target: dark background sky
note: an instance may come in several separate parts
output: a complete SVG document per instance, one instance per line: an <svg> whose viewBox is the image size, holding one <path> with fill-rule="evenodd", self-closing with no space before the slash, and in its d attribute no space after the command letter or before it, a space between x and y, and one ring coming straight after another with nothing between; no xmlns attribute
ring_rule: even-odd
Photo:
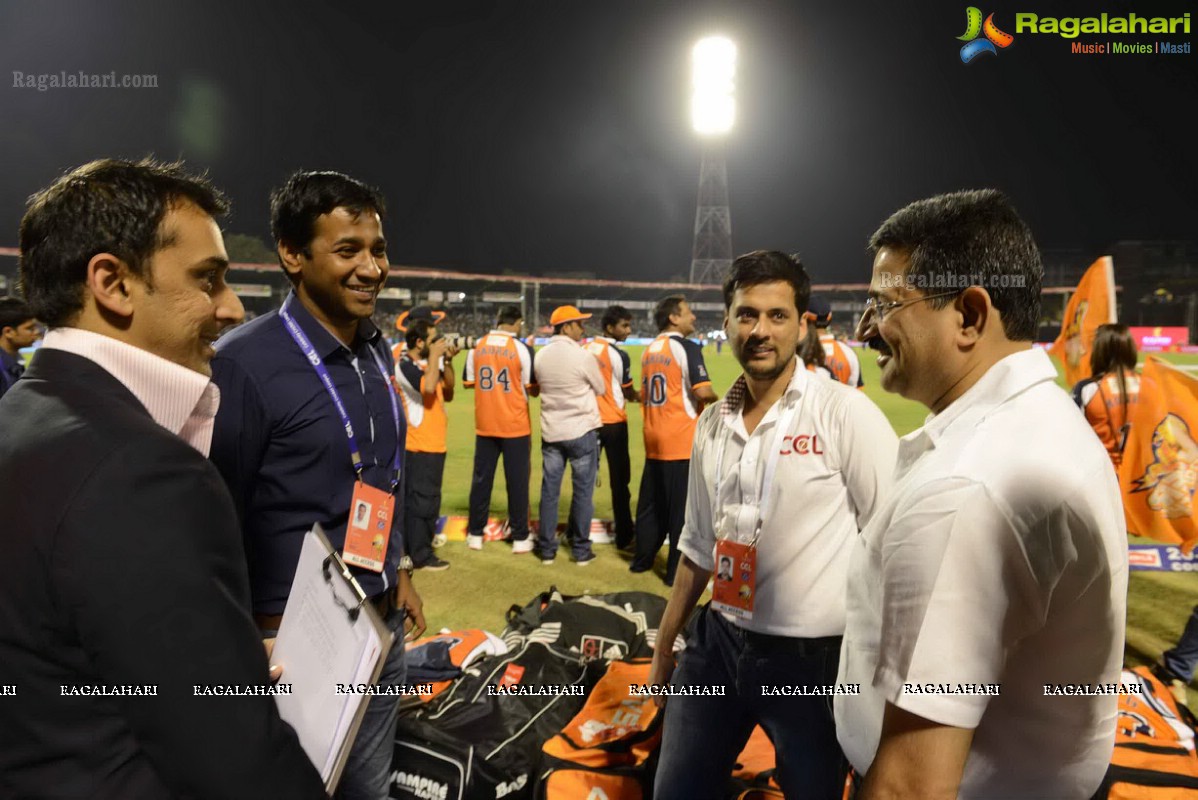
<svg viewBox="0 0 1198 800"><path fill-rule="evenodd" d="M688 111L689 47L700 34L723 32L739 44L738 125L726 144L735 250L774 248L800 252L819 281L865 279L864 239L885 216L910 200L951 189L994 185L1010 194L1045 248L1078 248L1093 254L1121 239L1193 239L1198 210L1196 123L1198 119L1198 56L1078 56L1056 35L1019 35L1009 49L964 66L958 56L967 2L688 2L561 0L486 2L138 2L73 3L2 0L0 15L0 246L13 246L25 198L65 169L95 157L155 154L207 170L235 203L226 231L267 236L268 191L296 168L339 169L380 186L390 201L391 263L541 274L587 270L601 277L665 279L688 271L701 144L690 131ZM80 71L157 74L158 89L33 90L12 88L11 72ZM1003 2L981 8L1011 33L1016 11L1058 16L1129 12L1133 3ZM1192 9L1186 3L1135 2L1140 16L1173 16ZM1131 37L1195 41L1194 35Z"/></svg>

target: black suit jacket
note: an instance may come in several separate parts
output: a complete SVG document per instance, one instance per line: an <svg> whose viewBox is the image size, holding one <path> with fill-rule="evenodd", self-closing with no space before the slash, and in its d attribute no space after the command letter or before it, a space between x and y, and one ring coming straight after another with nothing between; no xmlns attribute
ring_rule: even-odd
<svg viewBox="0 0 1198 800"><path fill-rule="evenodd" d="M217 471L199 452L157 424L125 386L92 361L63 351L40 350L22 381L0 401L0 685L17 687L15 696L0 696L0 798L324 798L323 785L292 730L279 718L273 697L195 697L194 685L265 685L269 683L265 652L249 611L249 587L240 533L232 502ZM64 695L61 686L155 685L158 696L106 697Z"/></svg>

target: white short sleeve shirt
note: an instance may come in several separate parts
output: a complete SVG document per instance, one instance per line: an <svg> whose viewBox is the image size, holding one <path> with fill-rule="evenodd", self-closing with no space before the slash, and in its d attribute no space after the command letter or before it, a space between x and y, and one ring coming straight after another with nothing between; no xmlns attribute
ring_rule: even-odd
<svg viewBox="0 0 1198 800"><path fill-rule="evenodd" d="M799 365L783 397L771 407L750 436L743 422L744 381L741 377L721 402L708 407L698 421L690 467L686 517L678 548L696 565L713 571L716 537L731 537L746 544L753 538L762 501L761 490L771 448L778 442L778 458L757 548L757 587L752 620L736 620L737 626L772 635L813 638L843 634L845 622L845 590L851 546L889 488L898 439L882 412L862 393L807 371ZM787 431L778 439L778 419L790 419Z"/></svg>
<svg viewBox="0 0 1198 800"><path fill-rule="evenodd" d="M1106 453L1068 396L1055 383L1055 370L1043 351L1029 350L1003 358L957 401L900 442L895 488L856 542L848 578L848 613L838 681L861 684L862 695L834 698L838 738L857 771L867 772L876 754L886 702L931 721L975 730L959 793L960 798L1089 798L1098 787L1112 754L1118 696L1045 696L1045 685L1093 686L1119 682L1123 654L1127 579L1126 539L1119 490Z"/></svg>

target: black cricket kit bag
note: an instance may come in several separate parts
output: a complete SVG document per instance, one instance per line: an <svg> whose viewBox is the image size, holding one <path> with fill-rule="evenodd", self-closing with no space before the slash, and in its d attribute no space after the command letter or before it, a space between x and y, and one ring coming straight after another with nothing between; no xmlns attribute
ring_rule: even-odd
<svg viewBox="0 0 1198 800"><path fill-rule="evenodd" d="M654 640L666 603L665 598L645 592L623 592L600 595L564 596L553 586L524 606L512 606L507 613L508 624L502 635L510 649L525 641L537 641L586 661L597 660L608 661L652 657Z"/></svg>
<svg viewBox="0 0 1198 800"><path fill-rule="evenodd" d="M529 641L507 655L482 659L466 670L465 674L431 704L399 720L389 796L404 800L521 800L531 797L541 760L541 744L559 731L584 705L586 696L604 671L602 662L580 663L579 658L558 653L542 642Z"/></svg>

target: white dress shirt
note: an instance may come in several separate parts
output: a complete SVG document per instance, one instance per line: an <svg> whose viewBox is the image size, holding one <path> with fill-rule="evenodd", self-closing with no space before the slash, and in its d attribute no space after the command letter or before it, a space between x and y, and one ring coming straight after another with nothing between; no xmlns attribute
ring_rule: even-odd
<svg viewBox="0 0 1198 800"><path fill-rule="evenodd" d="M1119 490L1107 454L1067 395L1055 383L1056 371L1043 351L1031 350L1004 357L954 403L901 440L894 490L857 541L849 575L848 621L841 656L839 682L861 684L862 695L834 698L838 738L857 771L867 772L877 751L886 701L932 722L975 730L959 794L960 798L1090 798L1112 757L1117 696L1045 697L1044 684L1102 684L1119 681L1123 653L1127 580L1126 536ZM999 695L915 692L918 687L999 685Z"/></svg>
<svg viewBox="0 0 1198 800"><path fill-rule="evenodd" d="M535 370L540 388L541 410L541 437L544 442L570 441L602 426L596 397L605 393L604 381L596 358L576 341L564 335L556 335L535 355Z"/></svg>
<svg viewBox="0 0 1198 800"><path fill-rule="evenodd" d="M774 442L780 443L757 549L756 593L752 620L735 621L743 628L761 633L810 638L839 635L844 632L846 579L852 545L889 488L898 440L882 412L862 393L808 371L799 363L783 397L770 408L750 435L743 422L743 404L747 389L742 375L722 401L707 408L698 421L690 467L685 524L679 542L680 551L701 568L713 571L716 537L751 542L761 508L763 479ZM790 420L780 440L776 426L781 415Z"/></svg>
<svg viewBox="0 0 1198 800"><path fill-rule="evenodd" d="M47 332L41 347L68 352L91 360L118 380L141 402L155 422L181 438L207 458L211 444L215 417L219 406L220 390L208 377L137 347L104 335L72 327L57 327Z"/></svg>

